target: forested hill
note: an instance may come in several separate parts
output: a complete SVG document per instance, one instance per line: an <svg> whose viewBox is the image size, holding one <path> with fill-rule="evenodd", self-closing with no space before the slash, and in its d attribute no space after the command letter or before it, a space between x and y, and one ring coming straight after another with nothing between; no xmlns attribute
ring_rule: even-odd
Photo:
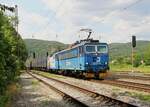
<svg viewBox="0 0 150 107"><path fill-rule="evenodd" d="M109 43L110 53L111 59L116 59L118 57L130 57L131 53L131 43L111 43L110 45ZM139 40L141 41L137 41L137 44L135 50L136 53L142 56L147 50L148 49L150 45L150 41L145 41Z"/></svg>
<svg viewBox="0 0 150 107"><path fill-rule="evenodd" d="M69 45L65 44L55 41L47 41L43 40L31 39L24 39L26 46L28 50L28 53L36 52L36 53L44 55L43 54L47 55L46 54L46 52L49 52L50 55L57 51L62 50L66 48L67 48L67 46Z"/></svg>
<svg viewBox="0 0 150 107"><path fill-rule="evenodd" d="M35 39L26 39L24 40L25 42L29 53L30 52L35 52L33 51L40 53L46 53L48 50L50 54L51 54L56 51L64 49L69 45L61 43L60 42L52 41L37 40ZM131 53L131 43L111 43L110 45L109 43L110 53L110 58L112 59L116 59L118 57L130 57ZM149 45L150 47L150 41L137 41L137 47L134 49L136 50L138 54L143 54L147 49Z"/></svg>

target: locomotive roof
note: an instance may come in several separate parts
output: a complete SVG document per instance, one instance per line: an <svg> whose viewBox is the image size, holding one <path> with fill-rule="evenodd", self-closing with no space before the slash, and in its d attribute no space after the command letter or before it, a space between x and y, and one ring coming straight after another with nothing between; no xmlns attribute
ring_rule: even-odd
<svg viewBox="0 0 150 107"><path fill-rule="evenodd" d="M108 43L103 43L98 41L98 42L85 41L81 41L81 42L75 45L70 48L65 49L58 52L54 53L54 55L58 54L62 52L64 52L68 50L74 49L75 48L89 43L98 44L98 43L101 44L106 44Z"/></svg>

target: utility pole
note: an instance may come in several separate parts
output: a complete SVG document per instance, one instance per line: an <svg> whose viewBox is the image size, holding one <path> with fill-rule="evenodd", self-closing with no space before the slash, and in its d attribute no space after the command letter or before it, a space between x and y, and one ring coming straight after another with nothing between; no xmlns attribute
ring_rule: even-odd
<svg viewBox="0 0 150 107"><path fill-rule="evenodd" d="M17 47L17 52L18 58L20 56L19 43L19 39L18 26L19 22L18 15L18 7L19 6L15 5L15 12L14 10L15 14L15 26L17 34L16 34L18 42Z"/></svg>
<svg viewBox="0 0 150 107"><path fill-rule="evenodd" d="M19 6L15 5L15 12L14 10L15 14L15 26L17 33L17 38L18 36L18 23L19 25L18 16L18 7Z"/></svg>

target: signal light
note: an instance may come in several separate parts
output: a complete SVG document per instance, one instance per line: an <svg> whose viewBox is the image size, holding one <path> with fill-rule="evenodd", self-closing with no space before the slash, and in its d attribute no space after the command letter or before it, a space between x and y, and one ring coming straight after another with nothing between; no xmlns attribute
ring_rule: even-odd
<svg viewBox="0 0 150 107"><path fill-rule="evenodd" d="M48 58L48 51L46 54Z"/></svg>
<svg viewBox="0 0 150 107"><path fill-rule="evenodd" d="M132 36L132 46L133 48L136 47L136 36Z"/></svg>
<svg viewBox="0 0 150 107"><path fill-rule="evenodd" d="M33 52L33 58L35 58L35 52Z"/></svg>

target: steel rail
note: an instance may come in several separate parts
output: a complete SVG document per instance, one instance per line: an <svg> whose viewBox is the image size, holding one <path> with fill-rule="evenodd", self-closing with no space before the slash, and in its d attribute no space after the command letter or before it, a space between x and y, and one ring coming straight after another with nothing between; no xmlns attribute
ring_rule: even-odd
<svg viewBox="0 0 150 107"><path fill-rule="evenodd" d="M112 75L117 78L122 78L135 79L141 80L150 81L150 77L148 76L137 76L126 74L114 74L116 75Z"/></svg>
<svg viewBox="0 0 150 107"><path fill-rule="evenodd" d="M43 80L33 75L32 73L28 72L26 72L34 78L41 82L50 88L57 92L62 96L63 96L64 99L68 99L71 100L71 101L76 103L83 107L90 107L88 105L71 96L66 93L65 93L62 91L49 84Z"/></svg>
<svg viewBox="0 0 150 107"><path fill-rule="evenodd" d="M122 107L138 107L136 105L128 103L124 101L119 100L108 96L104 95L101 94L90 90L85 88L82 88L76 85L73 85L69 83L61 81L57 79L51 78L44 75L38 73L32 72L34 74L39 75L45 78L58 82L62 84L64 84L75 88L81 91L83 91L87 93L88 94L90 94L93 98L102 97L100 98L104 100L103 101L107 102L105 103L111 103L109 102L114 103L110 105L120 105Z"/></svg>
<svg viewBox="0 0 150 107"><path fill-rule="evenodd" d="M139 91L142 91L150 93L150 85L146 84L137 83L133 82L122 81L118 80L105 80L101 81L97 80L90 80L90 81L98 83L109 84L110 85L117 86L125 88L132 89Z"/></svg>

